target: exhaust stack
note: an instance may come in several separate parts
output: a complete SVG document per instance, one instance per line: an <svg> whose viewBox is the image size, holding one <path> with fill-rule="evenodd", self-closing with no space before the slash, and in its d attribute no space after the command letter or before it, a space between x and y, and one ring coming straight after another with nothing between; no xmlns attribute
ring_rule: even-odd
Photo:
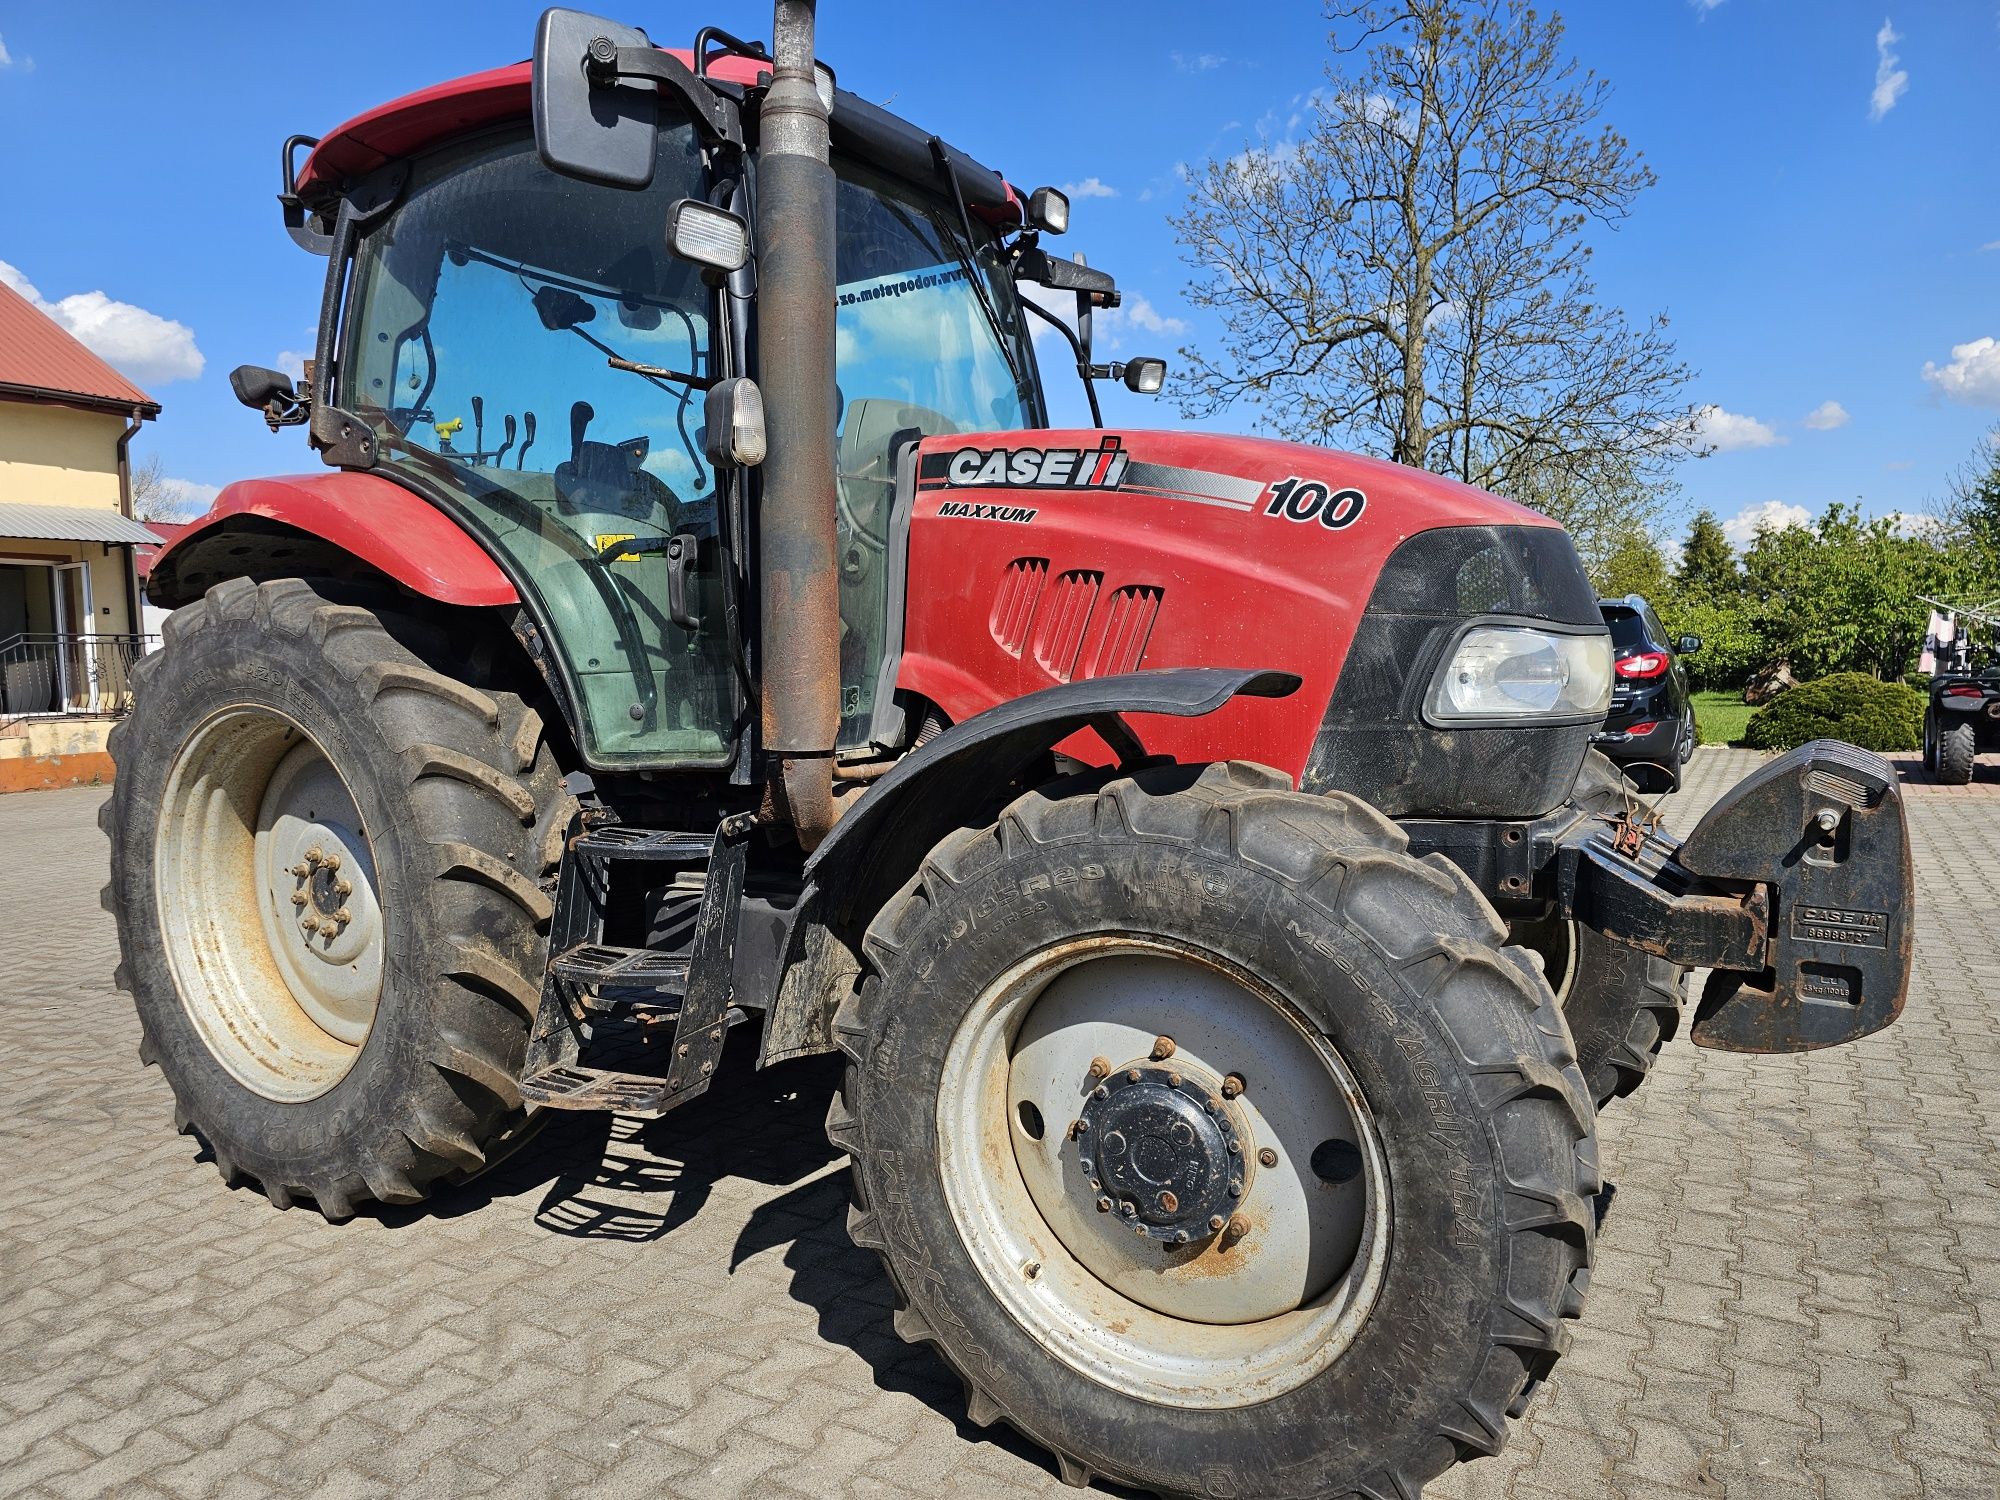
<svg viewBox="0 0 2000 1500"><path fill-rule="evenodd" d="M762 731L764 749L775 759L782 804L804 848L814 849L834 823L832 764L839 723L839 633L834 434L834 259L835 185L829 158L828 108L819 95L814 68L815 0L776 0L773 29L773 80L760 112L760 168L757 210L759 375L768 414L768 456L763 466L760 520Z"/></svg>

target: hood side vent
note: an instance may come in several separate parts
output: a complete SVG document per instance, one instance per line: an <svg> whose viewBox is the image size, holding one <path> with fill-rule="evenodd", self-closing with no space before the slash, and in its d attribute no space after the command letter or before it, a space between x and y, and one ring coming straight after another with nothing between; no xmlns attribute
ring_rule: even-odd
<svg viewBox="0 0 2000 1500"><path fill-rule="evenodd" d="M1074 676L1081 647L1104 577L1101 571L1075 570L1060 574L1049 587L1045 606L1041 610L1034 630L1032 652L1034 661L1057 682L1069 682Z"/></svg>
<svg viewBox="0 0 2000 1500"><path fill-rule="evenodd" d="M1017 659L1023 654L1049 569L1047 558L1028 557L1016 559L1009 563L997 591L989 622L991 636L1003 650Z"/></svg>
<svg viewBox="0 0 2000 1500"><path fill-rule="evenodd" d="M1102 615L1102 624L1095 634L1095 645L1089 654L1083 675L1087 677L1102 677L1139 670L1164 594L1163 588L1146 585L1127 585L1112 591Z"/></svg>

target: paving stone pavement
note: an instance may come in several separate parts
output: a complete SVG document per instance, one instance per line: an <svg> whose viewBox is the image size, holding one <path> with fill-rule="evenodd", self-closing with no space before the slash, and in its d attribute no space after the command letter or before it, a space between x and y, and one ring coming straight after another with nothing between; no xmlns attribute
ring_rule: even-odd
<svg viewBox="0 0 2000 1500"><path fill-rule="evenodd" d="M165 1084L136 1061L137 1022L110 982L115 943L97 901L106 849L93 824L102 789L0 797L0 1443L0 1496L701 1496L1012 1496L1064 1492L1040 1453L1006 1433L971 1428L955 1380L890 1332L888 1287L842 1231L843 1169L819 1130L833 1073L822 1059L755 1074L738 1051L714 1095L660 1122L560 1119L513 1164L420 1210L390 1210L337 1227L224 1186L192 1140L172 1133ZM1593 1291L1573 1348L1502 1456L1458 1468L1427 1492L1467 1500L1498 1496L1993 1497L2000 1488L2000 964L2000 777L1989 767L1971 789L1931 788L1909 767L1919 906L1914 996L1900 1025L1857 1046L1803 1058L1748 1060L1673 1043L1639 1098L1608 1110L1601 1128L1607 1190ZM1668 813L1682 827L1756 761L1745 752L1703 750Z"/></svg>

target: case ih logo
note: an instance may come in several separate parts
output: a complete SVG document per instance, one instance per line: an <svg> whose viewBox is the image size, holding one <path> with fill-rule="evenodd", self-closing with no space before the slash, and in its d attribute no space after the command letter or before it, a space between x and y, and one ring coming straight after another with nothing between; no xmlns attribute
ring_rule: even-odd
<svg viewBox="0 0 2000 1500"><path fill-rule="evenodd" d="M946 481L953 486L988 488L1020 488L1115 489L1121 484L1130 458L1117 437L1109 437L1092 449L1054 448L1045 450L1028 447L994 449L962 448L951 454L945 466Z"/></svg>

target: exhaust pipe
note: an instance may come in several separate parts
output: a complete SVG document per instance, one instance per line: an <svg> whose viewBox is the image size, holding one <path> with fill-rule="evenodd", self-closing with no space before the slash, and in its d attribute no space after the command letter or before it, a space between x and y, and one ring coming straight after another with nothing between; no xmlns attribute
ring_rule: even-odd
<svg viewBox="0 0 2000 1500"><path fill-rule="evenodd" d="M775 759L781 802L804 848L814 849L835 822L831 769L839 724L839 622L834 451L835 185L829 158L828 108L819 95L814 68L815 0L776 0L773 28L773 80L760 112L760 170L756 213L759 373L768 420L760 518L762 729L764 750Z"/></svg>

